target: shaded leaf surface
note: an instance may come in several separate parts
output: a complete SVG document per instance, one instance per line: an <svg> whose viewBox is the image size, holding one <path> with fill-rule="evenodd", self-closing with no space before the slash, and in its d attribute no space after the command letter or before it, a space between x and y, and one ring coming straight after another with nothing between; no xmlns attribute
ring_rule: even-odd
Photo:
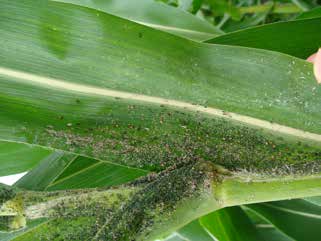
<svg viewBox="0 0 321 241"><path fill-rule="evenodd" d="M209 241L218 240L222 241L227 240L258 240L281 241L293 241L293 240L277 229L270 223L263 219L250 209L245 208L244 212L241 207L228 207L205 216L192 222L179 230L178 233L174 234L166 240L180 240L179 237L183 240L194 241L203 240Z"/></svg>
<svg viewBox="0 0 321 241"><path fill-rule="evenodd" d="M217 240L224 241L250 241L265 240L259 234L257 230L251 221L247 216L245 212L239 207L232 207L230 208L223 209L212 213L204 217L200 218L201 225L205 227L213 236L217 238Z"/></svg>
<svg viewBox="0 0 321 241"><path fill-rule="evenodd" d="M295 240L291 238L281 231L275 226L265 217L254 211L246 206L242 206L242 208L246 213L256 227L257 231L265 240L276 241L293 241Z"/></svg>
<svg viewBox="0 0 321 241"><path fill-rule="evenodd" d="M296 240L304 241L313 240L320 236L321 232L320 228L321 222L321 209L319 206L315 205L303 200L294 200L290 201L283 201L267 203L257 204L252 204L247 206L261 215L283 232Z"/></svg>
<svg viewBox="0 0 321 241"><path fill-rule="evenodd" d="M208 230L205 230L204 225L203 227L199 221L200 220L196 220L177 231L177 233L176 237L173 234L173 239L174 241L177 236L178 239L179 238L191 241L201 240L208 241L215 241L215 238L211 236L211 235ZM167 238L166 241L168 241Z"/></svg>

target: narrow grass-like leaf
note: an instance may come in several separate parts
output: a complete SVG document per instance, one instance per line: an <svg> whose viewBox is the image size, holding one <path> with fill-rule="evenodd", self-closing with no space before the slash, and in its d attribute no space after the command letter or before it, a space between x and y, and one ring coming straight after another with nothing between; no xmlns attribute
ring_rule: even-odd
<svg viewBox="0 0 321 241"><path fill-rule="evenodd" d="M312 3L309 2L311 1L299 0L293 0L291 1L304 11L308 11L309 10L313 7Z"/></svg>
<svg viewBox="0 0 321 241"><path fill-rule="evenodd" d="M214 212L204 217L200 218L200 222L203 227L210 233L220 241L251 241L264 240L264 238L260 236L257 230L254 225L243 210L239 207L231 207Z"/></svg>
<svg viewBox="0 0 321 241"><path fill-rule="evenodd" d="M288 236L277 228L270 222L258 213L254 211L246 206L242 206L242 208L246 213L254 224L255 224L256 228L259 233L265 240L276 241L294 241L294 239Z"/></svg>
<svg viewBox="0 0 321 241"><path fill-rule="evenodd" d="M223 35L207 41L209 43L242 46L272 50L288 54L302 58L306 58L316 51L320 47L321 41L321 34L319 30L321 25L321 18L316 18L312 19L307 19L284 22L279 22L251 28Z"/></svg>
<svg viewBox="0 0 321 241"><path fill-rule="evenodd" d="M224 32L233 32L235 31L244 29L255 26L261 23L265 20L269 13L269 9L265 12L256 14L252 16L248 17L241 21L228 20L222 27L222 30L224 30ZM271 7L272 9L272 4Z"/></svg>
<svg viewBox="0 0 321 241"><path fill-rule="evenodd" d="M146 171L113 164L81 156L66 153L59 151L57 151L47 158L14 185L17 187L30 190L47 190L51 191L56 190L90 188L105 187L122 184L147 174Z"/></svg>
<svg viewBox="0 0 321 241"><path fill-rule="evenodd" d="M251 209L244 207L244 211L239 207L230 207L212 213L192 222L169 237L165 241L181 238L182 240L193 241L197 241L201 240L208 241L239 240L246 241L250 240L289 241L293 241L293 240L277 229L270 223L263 219L253 211Z"/></svg>
<svg viewBox="0 0 321 241"><path fill-rule="evenodd" d="M278 228L289 236L296 240L305 241L316 240L321 234L320 226L321 224L321 210L320 206L314 205L306 201L302 200L294 200L290 201L282 201L269 203L257 204L252 204L247 206L261 215L268 220Z"/></svg>
<svg viewBox="0 0 321 241"><path fill-rule="evenodd" d="M184 240L193 241L201 240L204 241L216 241L216 238L211 235L208 230L207 230L200 224L199 220L196 220L192 222L179 230L175 233L173 235L173 239L178 236L180 238ZM169 237L166 241L171 240Z"/></svg>

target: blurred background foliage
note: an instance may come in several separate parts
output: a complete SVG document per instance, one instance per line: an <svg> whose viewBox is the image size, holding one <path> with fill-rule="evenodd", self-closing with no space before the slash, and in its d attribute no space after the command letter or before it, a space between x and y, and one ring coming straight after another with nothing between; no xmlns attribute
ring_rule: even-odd
<svg viewBox="0 0 321 241"><path fill-rule="evenodd" d="M320 7L321 3L321 0L277 0L273 1L269 0L156 0L184 10L193 14L202 19L204 19L222 30L226 32L236 31L245 28L263 24L294 19L304 12Z"/></svg>

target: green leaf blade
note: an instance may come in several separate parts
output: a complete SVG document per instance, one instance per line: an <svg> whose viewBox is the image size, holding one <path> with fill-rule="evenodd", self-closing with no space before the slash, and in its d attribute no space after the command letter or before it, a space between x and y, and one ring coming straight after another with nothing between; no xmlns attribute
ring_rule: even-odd
<svg viewBox="0 0 321 241"><path fill-rule="evenodd" d="M309 19L274 23L247 29L240 31L230 33L207 41L208 43L232 45L256 48L271 50L281 52L301 58L306 58L313 53L317 51L321 43L321 35L319 31L319 28L321 24L321 18L316 18L312 19Z"/></svg>
<svg viewBox="0 0 321 241"><path fill-rule="evenodd" d="M217 240L224 241L243 241L247 240L249 241L264 240L259 234L251 221L240 207L231 207L214 212L204 217L200 218L201 225L205 227L211 234L217 238Z"/></svg>
<svg viewBox="0 0 321 241"><path fill-rule="evenodd" d="M137 232L144 222L151 223L152 237L160 236L222 206L287 198L289 191L295 197L318 194L320 178L312 175L319 171L320 157L320 92L312 75L312 65L302 60L278 53L247 48L204 44L197 43L146 27L91 9L74 5L51 2L39 6L38 2L26 1L10 3L3 1L5 10L0 12L1 51L0 138L10 141L28 143L50 149L62 150L77 156L81 155L108 163L106 170L92 164L88 160L70 166L57 182L55 188L63 189L68 185L78 189L77 183L85 177L80 175L75 180L71 173L79 174L80 170L90 170L102 177L117 165L126 166L125 170L120 170L117 175L126 173L127 167L149 171L161 172L158 177L149 176L151 183L142 188L135 198L126 202L126 210L121 209L98 229L95 237L104 237L115 226L118 237L143 239L145 232ZM189 175L195 163L211 168L201 194L207 194L203 199L186 197L196 184L194 176ZM242 178L238 179L241 187L237 192L230 193L237 177L249 169L262 179L248 183ZM149 214L159 211L154 207L159 207L171 218L168 223L149 222ZM265 193L253 198L243 190L263 190L266 184L274 182L276 189L272 196ZM285 186L283 177L291 174L303 174L290 184ZM217 173L227 178L220 183L212 177ZM275 181L265 177L265 173L281 177ZM55 228L49 237L54 237L59 232ZM94 186L101 185L100 180L93 180ZM134 211L139 213L141 218L137 220ZM182 181L181 171L187 179ZM50 179L55 181L61 173ZM171 192L174 187L179 196ZM159 215L161 221L167 215ZM163 203L170 208L162 209ZM134 225L126 230L128 223ZM55 21L61 16L64 21ZM49 33L57 32L54 38ZM65 190L55 195L66 194ZM230 185L223 185L231 179ZM57 185L64 182L64 188ZM222 202L220 206L216 198ZM309 184L310 189L304 189Z"/></svg>
<svg viewBox="0 0 321 241"><path fill-rule="evenodd" d="M296 240L300 240L304 241L313 240L320 236L321 231L319 230L321 219L321 210L319 206L315 205L303 200L294 200L290 201L282 201L269 203L257 204L252 204L247 206L257 212L268 220L273 224L280 230Z"/></svg>
<svg viewBox="0 0 321 241"><path fill-rule="evenodd" d="M107 1L95 1L73 0L54 0L60 2L71 3L76 5L83 6L102 11L117 16L163 31L179 36L198 41L202 41L221 34L222 32L210 24L184 11L158 2L147 0L128 1L124 0L114 1L109 0Z"/></svg>
<svg viewBox="0 0 321 241"><path fill-rule="evenodd" d="M8 142L0 141L0 176L5 176L9 175L16 174L28 171L34 167L42 160L51 154L51 151L46 149L24 144L12 142Z"/></svg>
<svg viewBox="0 0 321 241"><path fill-rule="evenodd" d="M120 185L147 174L147 171L127 167L113 164L73 154L56 151L53 155L46 159L16 183L15 186L23 189L43 191L47 190L50 191L72 189L94 188L101 187L106 187Z"/></svg>
<svg viewBox="0 0 321 241"><path fill-rule="evenodd" d="M242 135L237 136L239 126L229 134L224 129L224 119L230 125L234 125L234 121L258 128L264 128L300 139L314 140L318 146L321 131L319 123L321 93L313 79L311 65L303 61L281 54L245 48L207 45L195 43L163 33L105 14L96 15L97 11L73 5L50 2L51 14L59 16L64 15L65 22L73 22L70 26L58 25L48 16L47 25L57 31L69 32L72 43L64 60L42 41L50 41L37 34L42 28L43 14L41 10L34 11L32 7L22 3L11 4L9 9L14 8L10 18L6 17L10 11L4 13L1 32L6 39L10 40L2 51L3 59L1 71L2 106L1 121L3 126L1 136L8 139L46 146L109 161L128 165L149 170L160 170L166 167L166 163L160 164L163 153L158 150L166 143L174 148L174 154L186 151L177 141L186 141L182 136L187 137L186 127L191 128L192 142L198 145L198 111L205 119L201 131L212 130L211 136L232 135L236 142L230 145L242 146L238 139L243 136L243 141L249 145L256 134L244 129ZM311 160L317 162L315 156L319 152L317 147L307 148L303 146L298 150L304 150ZM257 159L262 159L261 154L271 152L270 147L263 145L264 141L259 140L265 152L258 148ZM235 167L235 163L228 163L233 157L228 158L221 147L223 152L220 160ZM292 151L293 159L300 163L300 153ZM157 43L166 42L160 55ZM204 157L217 160L217 156L207 153ZM291 145L295 150L300 143L294 141ZM242 160L247 160L247 151L243 151ZM26 26L18 26L20 21L26 21ZM25 16L38 16L31 21ZM212 145L218 146L215 139L211 139ZM261 160L262 165L268 165L269 161ZM101 38L102 33L108 34L108 38ZM271 120L285 126L271 124ZM11 32L19 27L21 32ZM84 23L89 30L83 31ZM13 50L18 52L11 58ZM164 111L168 120L164 122ZM139 32L143 33L143 38L139 37ZM292 130L287 125L298 129ZM212 118L219 121L213 123ZM242 63L243 68L237 68ZM155 136L160 137L155 142ZM240 168L250 168L245 165ZM183 56L190 56L187 60ZM282 158L278 161L283 164ZM17 110L14 114L12 108Z"/></svg>

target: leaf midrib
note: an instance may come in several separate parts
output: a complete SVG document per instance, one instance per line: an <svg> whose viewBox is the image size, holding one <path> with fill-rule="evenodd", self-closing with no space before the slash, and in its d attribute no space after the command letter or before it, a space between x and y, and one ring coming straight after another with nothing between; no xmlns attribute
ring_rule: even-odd
<svg viewBox="0 0 321 241"><path fill-rule="evenodd" d="M321 219L321 215L315 214L299 211L292 210L288 208L274 206L274 205L266 203L262 203L262 205L267 206L271 208L285 212L306 217L318 219Z"/></svg>
<svg viewBox="0 0 321 241"><path fill-rule="evenodd" d="M181 28L179 28L171 26L149 23L141 21L139 21L131 20L139 24L147 26L153 28L165 30L172 31L180 32L185 33L190 33L201 34L209 36L216 36L214 35L216 34L202 31L197 31L189 29Z"/></svg>
<svg viewBox="0 0 321 241"><path fill-rule="evenodd" d="M198 112L225 119L240 122L245 124L279 133L317 142L321 142L321 135L316 133L308 132L287 126L278 124L252 117L231 112L227 112L221 109L192 104L191 103L158 97L116 90L105 88L101 88L85 85L73 83L69 83L63 80L56 79L29 73L15 70L8 68L0 67L0 75L11 77L10 81L20 82L39 85L49 88L53 88L72 92L76 92L84 94L117 98L126 99L128 100L168 106L193 112Z"/></svg>
<svg viewBox="0 0 321 241"><path fill-rule="evenodd" d="M61 183L75 176L79 175L79 174L89 170L103 163L104 162L99 161L98 162L93 164L88 167L82 169L67 176L58 180L57 179L63 172L64 171L67 169L70 164L67 166L65 168L60 174L56 176L55 181L51 182L53 183L48 184L48 185L45 190L49 190L47 189L49 188L56 185L57 184Z"/></svg>

